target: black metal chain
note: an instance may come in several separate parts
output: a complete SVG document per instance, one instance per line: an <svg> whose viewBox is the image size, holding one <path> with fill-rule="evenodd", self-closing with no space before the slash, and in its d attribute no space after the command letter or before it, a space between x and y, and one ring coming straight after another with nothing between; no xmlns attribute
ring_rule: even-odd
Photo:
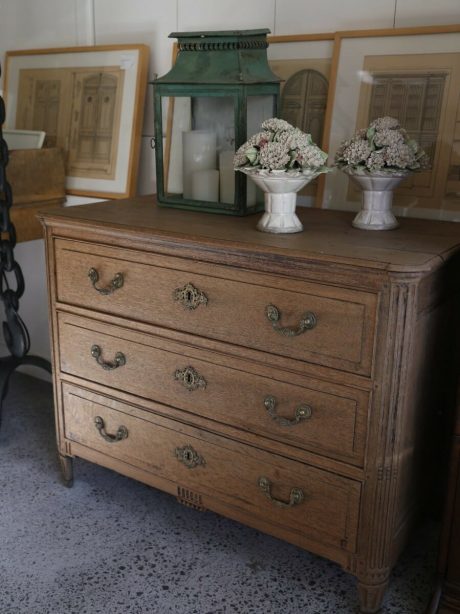
<svg viewBox="0 0 460 614"><path fill-rule="evenodd" d="M10 218L10 210L13 202L11 187L7 180L6 169L9 159L8 146L3 137L2 126L5 120L5 107L3 99L0 95L0 230L1 234L0 243L0 299L3 303L6 319L3 323L3 335L10 353L17 358L22 358L27 354L30 348L30 339L28 331L22 319L18 314L19 306L19 300L24 292L24 279L20 265L15 261L14 250L16 243L16 230ZM15 283L11 286L9 280Z"/></svg>

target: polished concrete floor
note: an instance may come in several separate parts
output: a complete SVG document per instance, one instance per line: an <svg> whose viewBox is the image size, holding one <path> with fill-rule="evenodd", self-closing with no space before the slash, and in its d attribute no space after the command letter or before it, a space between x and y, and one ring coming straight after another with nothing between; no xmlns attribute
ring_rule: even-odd
<svg viewBox="0 0 460 614"><path fill-rule="evenodd" d="M202 513L183 507L172 497L110 471L81 460L75 461L75 484L70 490L62 486L55 449L51 385L17 373L11 381L3 412L3 423L0 435L0 614L353 614L358 612L355 580L334 564L276 539L211 513ZM436 526L420 528L394 571L382 611L386 614L423 614L431 591L437 536Z"/></svg>

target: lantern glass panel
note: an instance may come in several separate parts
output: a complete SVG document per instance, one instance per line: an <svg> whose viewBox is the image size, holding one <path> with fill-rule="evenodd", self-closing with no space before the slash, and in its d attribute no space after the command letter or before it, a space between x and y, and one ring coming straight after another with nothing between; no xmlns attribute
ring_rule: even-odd
<svg viewBox="0 0 460 614"><path fill-rule="evenodd" d="M275 115L276 96L271 95L248 95L247 100L246 133L235 128L237 97L229 95L201 96L178 96L165 98L169 111L169 128L166 126L167 139L165 153L164 175L165 195L169 198L178 198L188 201L211 202L223 209L234 206L237 191L233 160L237 139L241 142L260 131L262 122L266 119ZM263 194L243 175L238 175L242 186L240 194L245 193L246 206L251 207L263 202Z"/></svg>
<svg viewBox="0 0 460 614"><path fill-rule="evenodd" d="M261 130L261 125L265 120L276 116L276 101L274 95L248 95L247 102L247 136L248 138Z"/></svg>
<svg viewBox="0 0 460 614"><path fill-rule="evenodd" d="M235 116L236 96L177 96L169 99L169 107L171 120L165 153L165 192L167 197L182 198L187 201L212 202L217 206L219 202L233 204L235 189L234 183L233 158L235 147Z"/></svg>

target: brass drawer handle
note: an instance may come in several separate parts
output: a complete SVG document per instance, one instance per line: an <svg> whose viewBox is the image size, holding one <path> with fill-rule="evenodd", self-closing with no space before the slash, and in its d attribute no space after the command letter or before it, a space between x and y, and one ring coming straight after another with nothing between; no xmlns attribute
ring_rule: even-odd
<svg viewBox="0 0 460 614"><path fill-rule="evenodd" d="M206 465L205 461L203 457L199 455L191 445L187 445L181 448L179 447L175 448L175 454L178 460L184 464L190 469L200 465Z"/></svg>
<svg viewBox="0 0 460 614"><path fill-rule="evenodd" d="M96 416L94 420L95 427L96 427L103 439L110 443L118 442L128 437L128 431L126 427L122 425L119 427L115 435L111 435L105 431L105 425L103 420L101 416Z"/></svg>
<svg viewBox="0 0 460 614"><path fill-rule="evenodd" d="M115 274L114 278L110 282L110 283L107 287L103 288L96 285L99 280L99 274L95 268L91 268L88 272L88 276L93 286L96 291L103 295L108 295L112 294L116 290L122 287L124 283L124 279L123 274L119 272Z"/></svg>
<svg viewBox="0 0 460 614"><path fill-rule="evenodd" d="M199 388L205 389L207 384L206 380L193 368L193 367L189 366L183 369L177 369L174 374L174 378L182 384L187 390L191 391L195 390Z"/></svg>
<svg viewBox="0 0 460 614"><path fill-rule="evenodd" d="M268 478L261 476L258 481L259 487L267 498L275 505L282 508L287 508L292 507L299 504L303 501L305 497L302 489L295 487L291 489L290 494L289 502L287 502L274 498L271 493L271 488L272 484Z"/></svg>
<svg viewBox="0 0 460 614"><path fill-rule="evenodd" d="M95 358L97 363L105 370L113 370L126 364L126 359L125 355L121 352L116 352L114 361L104 361L102 358L102 351L99 345L93 345L91 348L91 355Z"/></svg>
<svg viewBox="0 0 460 614"><path fill-rule="evenodd" d="M200 304L206 305L208 301L207 296L203 292L196 288L193 284L189 282L181 288L174 289L173 296L174 300L181 303L185 307L190 310L195 310Z"/></svg>
<svg viewBox="0 0 460 614"><path fill-rule="evenodd" d="M304 403L295 408L295 418L289 419L279 416L276 409L277 401L275 397L268 395L264 400L264 404L270 417L281 426L292 426L297 424L303 420L309 419L312 415L312 407Z"/></svg>
<svg viewBox="0 0 460 614"><path fill-rule="evenodd" d="M303 314L298 327L297 328L291 327L283 327L278 324L281 317L281 314L278 308L274 304L270 304L265 308L266 316L271 323L274 330L284 336L289 337L297 336L315 327L317 323L317 316L312 312L307 312Z"/></svg>

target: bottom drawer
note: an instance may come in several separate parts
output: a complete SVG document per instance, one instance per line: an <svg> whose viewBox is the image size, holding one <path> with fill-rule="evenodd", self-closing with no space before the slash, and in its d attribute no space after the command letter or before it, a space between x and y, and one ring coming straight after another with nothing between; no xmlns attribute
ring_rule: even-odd
<svg viewBox="0 0 460 614"><path fill-rule="evenodd" d="M66 439L168 480L182 487L217 500L274 527L273 533L276 534L276 527L302 537L351 552L355 552L361 486L359 482L228 439L151 413L138 408L69 384L63 384L63 425Z"/></svg>

